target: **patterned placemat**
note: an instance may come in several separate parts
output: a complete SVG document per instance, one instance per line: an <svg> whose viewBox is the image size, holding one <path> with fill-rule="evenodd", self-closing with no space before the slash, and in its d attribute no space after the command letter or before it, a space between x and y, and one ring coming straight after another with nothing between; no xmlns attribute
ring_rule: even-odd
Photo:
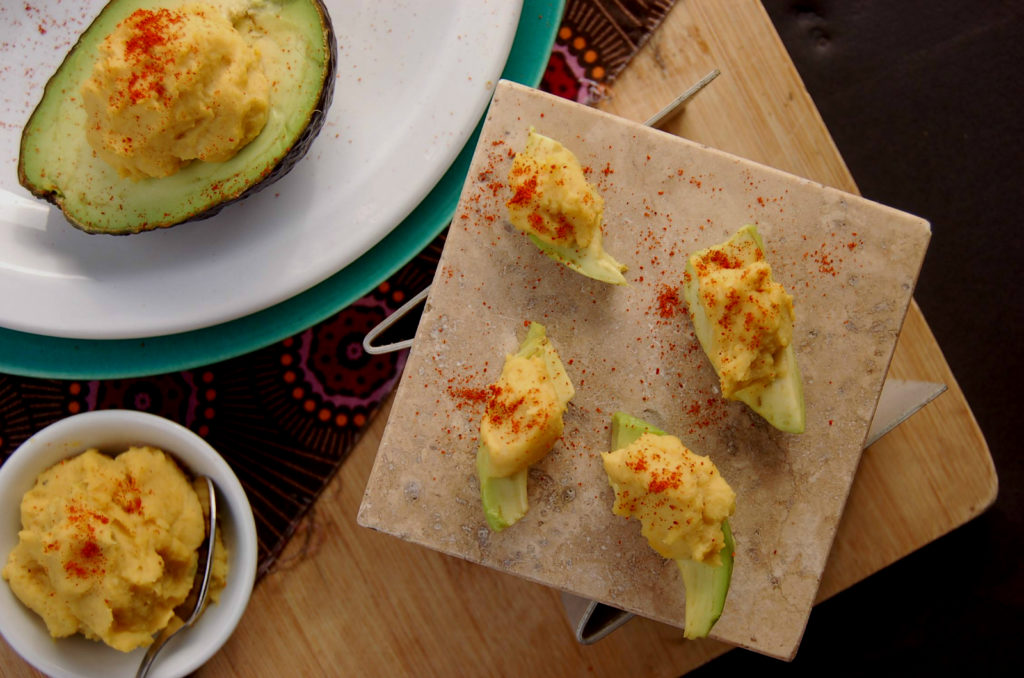
<svg viewBox="0 0 1024 678"><path fill-rule="evenodd" d="M409 351L370 356L362 350L363 336L430 281L443 243L440 238L389 280L332 317L307 330L258 351L201 368L146 377L104 380L59 380L0 375L0 454L4 459L38 429L67 416L91 410L121 408L151 412L179 422L205 438L229 463L247 492L257 525L259 577L269 570L296 527L396 384Z"/></svg>
<svg viewBox="0 0 1024 678"><path fill-rule="evenodd" d="M270 571L298 524L342 463L396 383L409 352L369 355L361 347L366 333L431 282L444 241L444 234L382 285L332 317L279 343L237 358L196 369L141 378L88 381L40 379L0 374L0 459L4 460L32 433L66 416L91 410L121 408L151 412L179 422L205 438L226 458L247 491L256 518L259 553L258 577ZM675 0L569 0L541 89L590 105L601 99L618 73L661 22Z"/></svg>
<svg viewBox="0 0 1024 678"><path fill-rule="evenodd" d="M609 85L660 24L674 3L674 0L568 0L541 88L546 91L588 105L594 104L605 96Z"/></svg>

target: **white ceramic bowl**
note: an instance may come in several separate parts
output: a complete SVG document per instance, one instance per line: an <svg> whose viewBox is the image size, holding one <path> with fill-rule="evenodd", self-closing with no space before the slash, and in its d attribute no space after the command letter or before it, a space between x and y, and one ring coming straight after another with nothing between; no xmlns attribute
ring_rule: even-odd
<svg viewBox="0 0 1024 678"><path fill-rule="evenodd" d="M149 674L154 678L177 678L192 673L219 650L234 630L247 605L254 584L257 561L256 530L251 508L240 482L222 457L203 439L185 427L155 415L129 410L101 410L72 416L48 426L24 442L0 468L0 563L4 564L18 540L21 498L33 485L38 474L60 460L94 447L115 454L134 444L155 446L173 455L189 472L211 476L217 488L218 520L229 555L229 572L226 586L217 605L210 605L196 625L172 638L160 652ZM17 653L39 670L56 678L82 678L98 676L113 678L134 676L146 649L142 648L126 654L79 636L52 640L41 618L20 603L5 581L0 580L0 632Z"/></svg>

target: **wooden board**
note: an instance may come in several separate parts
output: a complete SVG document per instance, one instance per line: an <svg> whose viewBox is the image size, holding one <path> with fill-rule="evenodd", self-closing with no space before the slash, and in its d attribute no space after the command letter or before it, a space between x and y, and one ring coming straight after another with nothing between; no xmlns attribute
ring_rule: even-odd
<svg viewBox="0 0 1024 678"><path fill-rule="evenodd" d="M326 490L280 563L257 587L245 617L225 648L198 672L198 676L239 677L294 675L427 676L679 676L730 649L716 641L683 642L681 632L668 625L637 618L594 646L579 646L573 638L556 591L357 526L355 517L388 413L385 408ZM640 122L715 66L724 72L667 130L845 190L856 188L760 5L756 2L721 3L716 0L688 0L678 3L654 37L621 76L605 108ZM950 390L863 454L819 591L819 601L846 588L980 514L995 498L997 479L985 441L919 309L911 305L890 370L894 377L942 381ZM40 676L0 642L0 672L11 678Z"/></svg>
<svg viewBox="0 0 1024 678"><path fill-rule="evenodd" d="M610 413L620 410L643 416L713 462L737 494L737 510L730 520L736 542L736 563L726 609L710 637L780 658L791 659L799 645L930 235L928 224L920 218L520 85L501 81L494 96L359 513L360 524L533 581L680 627L684 624L683 590L677 568L648 547L637 526L610 513L614 499L599 454L610 449ZM803 379L809 426L801 436L779 433L741 403L724 401L680 301L686 254L725 241L746 222L758 225L775 278L793 293L798 314L793 338ZM484 392L497 377L505 354L514 353L529 321L543 322L576 387L559 444L530 470L529 513L513 527L497 533L486 528L475 470L476 444L483 404L463 394ZM531 127L566 144L590 172L604 202L604 246L629 267L626 286L612 286L585 278L543 255L508 223L506 176Z"/></svg>

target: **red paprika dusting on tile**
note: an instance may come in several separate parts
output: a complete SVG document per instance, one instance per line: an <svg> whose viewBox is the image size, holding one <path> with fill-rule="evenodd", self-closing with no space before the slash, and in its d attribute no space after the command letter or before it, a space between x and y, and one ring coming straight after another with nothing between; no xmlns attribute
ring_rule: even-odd
<svg viewBox="0 0 1024 678"><path fill-rule="evenodd" d="M659 290L657 298L659 315L663 318L669 318L678 314L681 310L682 306L677 287L673 287L666 284L662 284Z"/></svg>
<svg viewBox="0 0 1024 678"><path fill-rule="evenodd" d="M456 409L462 409L468 405L485 405L493 398L497 397L501 393L501 388L496 385L492 385L483 388L471 387L461 387L449 386L447 390L449 395L459 401L456 404Z"/></svg>

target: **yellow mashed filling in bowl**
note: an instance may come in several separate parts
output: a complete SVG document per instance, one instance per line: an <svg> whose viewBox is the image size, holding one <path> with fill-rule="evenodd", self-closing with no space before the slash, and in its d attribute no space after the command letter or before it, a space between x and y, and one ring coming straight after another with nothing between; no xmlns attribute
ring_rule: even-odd
<svg viewBox="0 0 1024 678"><path fill-rule="evenodd" d="M176 9L138 9L130 15L103 41L92 75L82 87L82 101L87 114L86 138L98 156L124 176L138 178L169 176L194 160L219 163L230 159L261 132L268 118L270 85L261 67L259 55L224 12L204 4L188 4Z"/></svg>
<svg viewBox="0 0 1024 678"><path fill-rule="evenodd" d="M198 562L198 549L204 537L204 509L192 484L170 456L152 447L133 447L114 458L93 449L59 463L43 472L22 500L20 538L1 573L19 600L42 617L52 637L59 638L79 633L124 652L152 643L153 635L176 619L174 608L182 603L191 589ZM209 595L215 602L226 583L227 555L218 533Z"/></svg>

